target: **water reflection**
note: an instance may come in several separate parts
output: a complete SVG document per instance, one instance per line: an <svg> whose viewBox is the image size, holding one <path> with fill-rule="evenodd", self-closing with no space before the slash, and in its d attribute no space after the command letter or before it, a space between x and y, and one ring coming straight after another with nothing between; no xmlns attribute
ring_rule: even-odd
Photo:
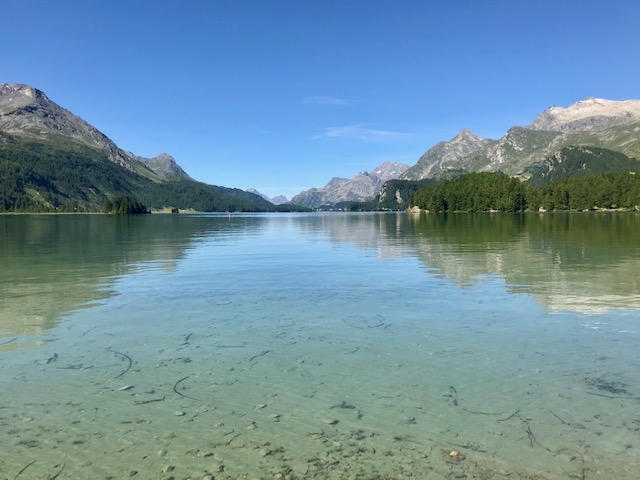
<svg viewBox="0 0 640 480"><path fill-rule="evenodd" d="M206 246L215 248L219 241L240 245L244 242L262 242L286 250L286 239L301 235L308 241L324 241L336 246L348 245L384 258L418 258L430 273L440 275L462 286L479 282L487 275L497 275L504 279L509 291L529 294L546 308L597 314L611 308L640 308L640 216L633 214L417 215L387 214L236 215L230 221L226 216L206 215L157 215L137 217L91 215L1 216L0 221L0 329L6 335L36 335L55 326L61 317L78 309L96 304L115 294L113 286L116 279L142 268L172 269L191 252Z"/></svg>
<svg viewBox="0 0 640 480"><path fill-rule="evenodd" d="M55 326L61 317L75 310L93 305L115 294L111 287L116 279L146 265L169 270L184 256L187 248L196 239L223 233L231 228L227 219L222 217L194 217L170 215L136 216L77 215L21 215L17 216L0 216L0 330L10 335L36 335Z"/></svg>
<svg viewBox="0 0 640 480"><path fill-rule="evenodd" d="M504 278L510 291L531 294L540 303L551 310L567 310L586 313L600 313L612 308L640 308L640 281L637 273L640 268L640 217L634 214L617 213L613 214L562 214L409 216L411 246L416 256L431 268L436 268L449 278L461 284L477 282L483 275L496 274Z"/></svg>
<svg viewBox="0 0 640 480"><path fill-rule="evenodd" d="M374 250L382 258L417 257L431 273L440 275L462 286L478 283L489 274L503 277L510 292L530 294L543 306L552 310L566 310L584 313L602 313L611 308L640 309L640 277L636 274L640 269L640 216L632 213L571 214L487 214L429 215L390 214L346 215L321 215L314 225L316 232L320 223L322 232L334 243L349 243L359 249ZM313 228L304 224L303 229L307 234Z"/></svg>

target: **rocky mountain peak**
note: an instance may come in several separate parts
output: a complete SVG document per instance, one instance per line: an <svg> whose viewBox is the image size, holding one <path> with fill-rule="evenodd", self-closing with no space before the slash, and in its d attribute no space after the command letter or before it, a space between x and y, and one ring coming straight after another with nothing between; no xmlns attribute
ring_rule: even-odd
<svg viewBox="0 0 640 480"><path fill-rule="evenodd" d="M47 97L42 91L28 85L20 84L0 84L0 134L7 134L35 139L39 141L47 141L53 136L65 137L69 140L81 143L93 149L103 150L111 161L131 171L138 171L141 167L137 162L142 163L162 178L174 177L185 179L191 178L176 162L173 157L165 153L153 158L143 158L122 150L108 137L84 120L58 105Z"/></svg>
<svg viewBox="0 0 640 480"><path fill-rule="evenodd" d="M473 132L465 128L466 129L461 130L457 135L448 142L444 142L447 144L447 148L450 149L474 150L480 146L484 145L488 140L481 137L477 135Z"/></svg>
<svg viewBox="0 0 640 480"><path fill-rule="evenodd" d="M332 205L344 201L361 201L370 200L382 187L387 180L395 179L408 169L408 165L392 162L385 162L370 172L361 172L350 179L337 177L332 178L323 188L312 188L293 197L290 203L311 208L315 208L324 205Z"/></svg>
<svg viewBox="0 0 640 480"><path fill-rule="evenodd" d="M254 188L249 188L244 191L255 194L275 205L280 205L290 202L286 197L282 195L278 195L272 198L260 192Z"/></svg>
<svg viewBox="0 0 640 480"><path fill-rule="evenodd" d="M472 142L476 142L482 139L471 131L465 128L460 131L450 142L451 143Z"/></svg>
<svg viewBox="0 0 640 480"><path fill-rule="evenodd" d="M164 178L170 178L191 179L191 177L180 167L172 156L166 153L163 153L153 158L133 157L137 160L143 163L157 174Z"/></svg>
<svg viewBox="0 0 640 480"><path fill-rule="evenodd" d="M103 150L113 162L132 171L135 169L128 155L116 146L114 142L84 120L53 102L41 91L30 86L21 84L0 84L0 131L22 137L34 138L40 140L47 140L53 135L62 136L81 143L92 148Z"/></svg>
<svg viewBox="0 0 640 480"><path fill-rule="evenodd" d="M0 115L5 115L25 106L31 104L38 98L46 97L43 93L27 85L19 84L0 84Z"/></svg>
<svg viewBox="0 0 640 480"><path fill-rule="evenodd" d="M542 130L563 132L584 131L600 131L614 126L628 123L632 121L640 121L640 100L616 101L593 97L579 101L565 108L556 106L550 108L539 114L528 128L535 130Z"/></svg>
<svg viewBox="0 0 640 480"><path fill-rule="evenodd" d="M13 114L23 115L30 113L36 113L40 111L61 115L65 114L72 115L71 113L56 104L47 97L45 93L31 86L23 84L0 84L0 116L5 116Z"/></svg>
<svg viewBox="0 0 640 480"><path fill-rule="evenodd" d="M289 201L287 197L283 195L278 195L276 196L271 198L270 201L275 205L280 205L284 204L289 203Z"/></svg>
<svg viewBox="0 0 640 480"><path fill-rule="evenodd" d="M487 139L478 136L468 129L464 129L448 142L441 142L437 144L424 153L415 165L402 174L400 178L407 180L417 180L425 178L436 178L449 171L462 168L461 161L468 156L489 144L496 141Z"/></svg>
<svg viewBox="0 0 640 480"><path fill-rule="evenodd" d="M170 162L175 162L175 158L170 155L166 153L162 153L153 158L163 161Z"/></svg>
<svg viewBox="0 0 640 480"><path fill-rule="evenodd" d="M399 178L405 171L409 169L408 165L396 162L384 162L373 170L370 174L377 177L378 181L383 183L388 180L395 179Z"/></svg>
<svg viewBox="0 0 640 480"><path fill-rule="evenodd" d="M19 109L25 106L39 103L44 104L48 107L54 105L42 91L28 85L22 84L0 84L0 108L3 115Z"/></svg>

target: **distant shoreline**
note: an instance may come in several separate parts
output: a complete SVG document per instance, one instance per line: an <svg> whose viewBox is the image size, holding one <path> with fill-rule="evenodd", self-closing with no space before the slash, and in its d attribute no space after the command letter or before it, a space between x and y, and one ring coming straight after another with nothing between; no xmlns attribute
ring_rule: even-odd
<svg viewBox="0 0 640 480"><path fill-rule="evenodd" d="M590 213L640 213L640 209L609 209L577 210L530 210L514 212L494 210L490 211L469 212L463 211L439 212L432 212L415 207L402 210L385 211L377 210L368 210L349 212L351 211L334 210L335 213L399 213L439 215L450 214L518 214L538 214L571 213L575 214ZM40 215L44 216L59 215L93 215L116 216L143 216L151 214L156 215L173 215L196 214L216 214L225 215L229 213L233 214L270 213L278 214L287 213L301 213L299 212L243 212L209 211L183 210L177 213L165 210L159 210L157 211L152 211L147 214L132 214L97 212L6 212L0 212L0 216L21 216L25 215L32 216ZM303 213L325 213L328 211L311 211Z"/></svg>

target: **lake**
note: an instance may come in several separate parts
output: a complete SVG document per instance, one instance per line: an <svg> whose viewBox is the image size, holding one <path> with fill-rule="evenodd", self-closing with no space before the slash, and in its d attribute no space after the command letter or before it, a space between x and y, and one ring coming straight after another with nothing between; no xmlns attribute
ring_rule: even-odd
<svg viewBox="0 0 640 480"><path fill-rule="evenodd" d="M430 215L317 213L313 214L156 215L136 216L76 215L0 215L0 479L377 479L638 479L640 470L640 215L631 213Z"/></svg>

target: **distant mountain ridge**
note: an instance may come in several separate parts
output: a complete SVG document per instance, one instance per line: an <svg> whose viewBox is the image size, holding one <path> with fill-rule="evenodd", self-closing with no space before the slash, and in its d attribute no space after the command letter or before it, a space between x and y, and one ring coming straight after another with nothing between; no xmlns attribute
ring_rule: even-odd
<svg viewBox="0 0 640 480"><path fill-rule="evenodd" d="M254 188L249 188L245 191L255 194L272 203L275 205L280 205L288 203L289 201L285 196L281 195L276 196L274 197L270 197L266 195L261 193L257 190Z"/></svg>
<svg viewBox="0 0 640 480"><path fill-rule="evenodd" d="M408 169L408 165L395 162L384 162L371 172L361 172L350 179L337 177L332 178L323 188L313 188L300 193L292 198L290 203L310 208L317 208L323 206L332 206L340 202L349 201L364 201L372 199L380 190L386 181L398 178Z"/></svg>

